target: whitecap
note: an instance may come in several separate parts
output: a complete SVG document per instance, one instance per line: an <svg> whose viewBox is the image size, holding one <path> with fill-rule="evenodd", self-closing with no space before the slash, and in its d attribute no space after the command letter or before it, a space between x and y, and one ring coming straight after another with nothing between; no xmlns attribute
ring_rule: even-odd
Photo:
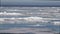
<svg viewBox="0 0 60 34"><path fill-rule="evenodd" d="M55 25L60 25L60 22L56 22L58 21L52 23Z"/></svg>
<svg viewBox="0 0 60 34"><path fill-rule="evenodd" d="M0 18L0 21L4 21L5 20Z"/></svg>
<svg viewBox="0 0 60 34"><path fill-rule="evenodd" d="M44 19L41 17L28 17L23 19L30 21L36 21Z"/></svg>
<svg viewBox="0 0 60 34"><path fill-rule="evenodd" d="M25 15L21 13L13 13L1 12L0 15Z"/></svg>

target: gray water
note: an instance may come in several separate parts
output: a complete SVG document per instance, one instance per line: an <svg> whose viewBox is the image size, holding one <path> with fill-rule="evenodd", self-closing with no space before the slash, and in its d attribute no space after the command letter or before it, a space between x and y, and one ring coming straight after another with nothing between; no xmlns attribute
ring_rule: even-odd
<svg viewBox="0 0 60 34"><path fill-rule="evenodd" d="M41 28L43 29L43 28L48 28L50 30L51 28L52 32L54 32L54 33L57 32L57 33L60 32L60 29L59 28L60 28L60 7L0 7L0 30L2 30L0 31L1 34L1 31L4 33L3 31L5 30L9 30L14 28L22 28L23 29L23 28L37 28L38 29L38 28L40 29ZM9 14L7 15L7 13L19 13L19 15L15 14L14 15L12 14L12 15L10 15ZM21 19L17 19L17 18L21 18ZM26 20L26 17L28 20ZM1 14L2 12L3 14ZM9 18L8 20L7 18ZM12 20L11 18L13 18ZM56 22L54 23L54 22ZM21 15L20 14L21 14ZM2 20L3 19L3 20ZM56 23L56 24L55 24ZM29 31L29 30L28 31ZM8 32L7 33L8 33Z"/></svg>

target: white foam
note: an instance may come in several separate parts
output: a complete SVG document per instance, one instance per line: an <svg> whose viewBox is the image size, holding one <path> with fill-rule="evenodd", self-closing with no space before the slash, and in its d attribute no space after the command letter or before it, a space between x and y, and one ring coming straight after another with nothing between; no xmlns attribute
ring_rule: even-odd
<svg viewBox="0 0 60 34"><path fill-rule="evenodd" d="M0 12L0 16L1 15L4 13Z"/></svg>
<svg viewBox="0 0 60 34"><path fill-rule="evenodd" d="M5 19L0 19L0 24L3 24L4 20Z"/></svg>
<svg viewBox="0 0 60 34"><path fill-rule="evenodd" d="M0 18L2 19L6 19L5 21L7 22L9 21L6 21L7 19L10 20L9 22L14 23L16 21L17 21L16 23L19 24L17 22L19 22L20 24L20 19L22 23L24 20L25 24L27 22L28 23L32 22L30 23L42 22L48 23L47 19L46 21L45 18L39 17L30 17L18 18L13 17L11 18ZM12 21L13 21L14 22L12 22Z"/></svg>
<svg viewBox="0 0 60 34"><path fill-rule="evenodd" d="M21 18L17 18L11 17L13 18L1 18L3 19L7 19L11 21L12 24L15 20L16 22L17 20L20 24L20 20L24 21L25 19L25 22L29 22L27 23L34 22L48 22L42 19L45 19L41 17L27 17ZM8 22L7 20L6 22ZM13 20L13 22L12 21Z"/></svg>
<svg viewBox="0 0 60 34"><path fill-rule="evenodd" d="M58 21L52 23L55 25L60 25L60 22L56 22Z"/></svg>
<svg viewBox="0 0 60 34"><path fill-rule="evenodd" d="M20 13L13 13L1 12L0 15L24 15Z"/></svg>
<svg viewBox="0 0 60 34"><path fill-rule="evenodd" d="M42 11L44 10L40 10L38 11Z"/></svg>
<svg viewBox="0 0 60 34"><path fill-rule="evenodd" d="M40 17L28 17L23 19L26 19L24 20L33 21L38 21L44 19Z"/></svg>
<svg viewBox="0 0 60 34"><path fill-rule="evenodd" d="M14 17L10 19L16 19Z"/></svg>
<svg viewBox="0 0 60 34"><path fill-rule="evenodd" d="M4 21L4 19L0 19L0 21Z"/></svg>
<svg viewBox="0 0 60 34"><path fill-rule="evenodd" d="M22 15L24 14L18 13L7 13L7 15Z"/></svg>

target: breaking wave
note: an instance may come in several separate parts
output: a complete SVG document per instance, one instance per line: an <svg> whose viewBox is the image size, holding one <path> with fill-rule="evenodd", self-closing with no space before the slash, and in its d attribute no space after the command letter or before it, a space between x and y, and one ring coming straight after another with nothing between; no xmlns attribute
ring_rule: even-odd
<svg viewBox="0 0 60 34"><path fill-rule="evenodd" d="M0 15L24 15L20 13L10 13L4 12L0 12Z"/></svg>
<svg viewBox="0 0 60 34"><path fill-rule="evenodd" d="M11 23L11 24L14 24L17 23L18 24L18 23L32 23L33 24L33 23L40 23L40 24L43 23L46 24L49 23L49 20L47 20L47 18L42 18L42 17L24 17L24 18L14 18L14 17L13 18L0 18L0 25L1 23L4 24L5 23L6 24L6 23ZM54 25L60 25L60 22L56 22L54 21L54 22L51 22L52 24L54 24ZM5 23L5 22L7 22Z"/></svg>

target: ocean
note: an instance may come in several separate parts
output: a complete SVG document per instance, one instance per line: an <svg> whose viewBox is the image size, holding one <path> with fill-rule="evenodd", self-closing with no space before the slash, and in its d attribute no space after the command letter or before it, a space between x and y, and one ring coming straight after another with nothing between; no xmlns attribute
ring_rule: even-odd
<svg viewBox="0 0 60 34"><path fill-rule="evenodd" d="M59 34L60 32L60 7L0 7L0 33L13 33L17 34L21 33L22 34L22 33L29 34Z"/></svg>

